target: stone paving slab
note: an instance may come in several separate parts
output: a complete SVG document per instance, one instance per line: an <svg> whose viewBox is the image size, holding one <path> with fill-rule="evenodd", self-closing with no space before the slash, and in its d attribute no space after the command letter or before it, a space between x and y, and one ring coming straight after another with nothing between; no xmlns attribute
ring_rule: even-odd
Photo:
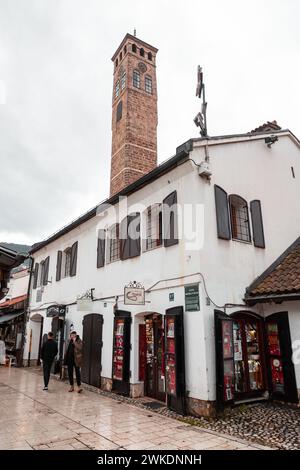
<svg viewBox="0 0 300 470"><path fill-rule="evenodd" d="M42 390L42 377L25 369L21 369L0 367L0 400L1 404L0 427L0 449L74 450L78 449L82 450L149 449L224 449L239 449L246 447L250 450L257 450L261 447L244 441L242 445L240 441L233 437L227 436L220 436L207 430L201 430L186 423L181 423L177 420L141 409L120 401L85 390L82 394L68 393L68 386L63 382L51 380L48 392Z"/></svg>

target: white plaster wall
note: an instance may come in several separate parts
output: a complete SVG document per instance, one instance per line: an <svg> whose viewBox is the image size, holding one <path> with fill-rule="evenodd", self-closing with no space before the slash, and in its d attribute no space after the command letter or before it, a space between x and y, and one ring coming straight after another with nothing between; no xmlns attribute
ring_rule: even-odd
<svg viewBox="0 0 300 470"><path fill-rule="evenodd" d="M300 186L297 180L300 176L300 150L288 136L279 136L279 141L269 150L263 140L209 146L209 151L213 174L210 184L198 176L197 168L189 161L159 178L154 182L129 196L130 213L140 209L133 204L143 202L143 208L161 201L176 188L179 204L191 204L194 208L198 203L204 207L204 226L196 228L198 232L204 233L204 248L191 249L187 239L180 240L179 244L168 248L163 247L147 252L136 258L107 264L104 268L96 269L97 228L107 228L115 221L113 210L109 210L101 217L96 217L69 232L34 254L37 263L50 254L49 280L53 282L44 287L42 302L35 303L36 291L32 292L30 310L44 312L47 306L54 303L68 304L76 301L76 297L91 288L95 288L94 296L103 300L94 303L93 309L104 316L103 335L102 376L111 376L113 315L112 305L118 295L118 308L131 311L133 316L131 366L132 382L138 381L138 312L153 311L163 314L171 306L184 305L184 284L201 281L201 276L189 277L193 273L201 272L204 276L209 297L220 307L228 302L242 304L245 288L265 269L299 236L300 216ZM215 371L213 313L214 305L206 306L206 295L201 282L201 312L185 312L185 326L186 380L190 396L202 399L215 399ZM266 249L255 248L252 244L217 239L214 192L214 184L219 185L230 194L239 194L249 202L254 199L261 200L266 242ZM65 278L56 283L55 276L57 251L72 245L78 240L78 252L77 275L73 278ZM124 286L134 280L139 281L147 288L161 280L154 290L146 294L146 306L141 308L124 306L122 297ZM81 331L82 313L77 311L76 305L70 305L67 319L73 323L76 330ZM198 164L204 157L203 148L196 148L190 155ZM169 303L169 292L175 292L175 302ZM295 168L296 180L291 177L291 165ZM126 215L127 209L120 207L121 218ZM174 281L163 281L171 278L181 278ZM105 300L108 306L104 307Z"/></svg>

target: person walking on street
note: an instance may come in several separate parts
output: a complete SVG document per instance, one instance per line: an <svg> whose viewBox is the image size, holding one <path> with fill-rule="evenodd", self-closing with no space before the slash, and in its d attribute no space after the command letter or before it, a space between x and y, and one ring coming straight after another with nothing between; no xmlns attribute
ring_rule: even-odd
<svg viewBox="0 0 300 470"><path fill-rule="evenodd" d="M66 349L65 362L68 368L68 374L70 386L69 392L74 392L74 376L73 378L74 368L75 368L76 381L78 388L78 393L82 393L81 382L81 375L80 370L82 363L82 341L76 331L72 331L70 335L70 340Z"/></svg>
<svg viewBox="0 0 300 470"><path fill-rule="evenodd" d="M47 341L45 341L41 349L41 358L43 362L44 383L44 387L43 390L48 390L48 386L50 377L50 373L53 362L56 355L57 355L58 349L56 341L54 340L54 336L52 332L49 332L47 337Z"/></svg>

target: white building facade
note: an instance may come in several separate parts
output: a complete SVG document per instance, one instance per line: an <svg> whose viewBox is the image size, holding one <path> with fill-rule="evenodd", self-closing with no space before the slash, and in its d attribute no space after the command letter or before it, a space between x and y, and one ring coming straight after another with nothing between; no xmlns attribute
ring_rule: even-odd
<svg viewBox="0 0 300 470"><path fill-rule="evenodd" d="M30 342L30 362L38 359L43 334L53 329L60 344L57 370L61 367L65 344L70 330L75 330L84 340L83 380L95 386L136 397L146 395L159 400L167 400L169 408L198 415L212 415L217 407L239 401L275 397L283 400L297 402L300 388L300 366L293 363L295 378L292 394L286 392L284 378L275 391L270 362L270 346L265 327L267 317L283 309L273 302L250 305L245 302L245 290L300 234L300 143L289 130L276 130L272 132L255 132L241 135L191 140L177 149L176 155L46 240L33 247L34 271L31 281L29 315L24 360L28 358ZM300 339L300 314L299 301L286 304L291 346ZM144 304L125 304L124 288L129 285L144 288L145 298ZM211 175L199 175L202 162L208 163ZM265 141L271 135L278 138L270 148ZM132 225L135 236L129 234ZM85 295L85 302L77 299ZM131 303L138 301L131 296Z"/></svg>

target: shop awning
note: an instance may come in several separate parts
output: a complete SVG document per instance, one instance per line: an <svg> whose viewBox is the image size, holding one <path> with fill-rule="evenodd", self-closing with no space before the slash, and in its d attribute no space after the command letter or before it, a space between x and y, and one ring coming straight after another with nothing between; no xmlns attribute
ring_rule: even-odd
<svg viewBox="0 0 300 470"><path fill-rule="evenodd" d="M26 300L27 296L27 294L24 294L24 295L13 298L4 302L0 303L0 309L5 308L16 305L17 304Z"/></svg>
<svg viewBox="0 0 300 470"><path fill-rule="evenodd" d="M25 313L23 312L19 312L17 313L11 313L0 316L0 324L8 322L14 319L23 314Z"/></svg>

